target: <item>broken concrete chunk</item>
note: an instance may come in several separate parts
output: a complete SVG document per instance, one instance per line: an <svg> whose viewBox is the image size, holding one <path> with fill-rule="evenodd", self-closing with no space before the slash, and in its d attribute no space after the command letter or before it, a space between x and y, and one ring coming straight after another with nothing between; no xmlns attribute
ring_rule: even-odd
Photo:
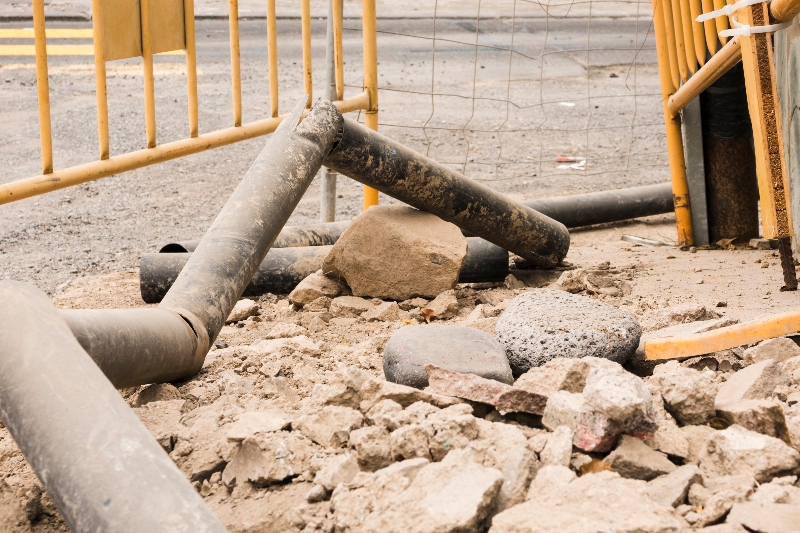
<svg viewBox="0 0 800 533"><path fill-rule="evenodd" d="M700 459L701 454L705 448L707 439L717 431L709 426L684 426L679 429L686 439L688 446L688 453L685 458L685 462L693 464L698 464Z"/></svg>
<svg viewBox="0 0 800 533"><path fill-rule="evenodd" d="M444 291L455 287L467 249L467 240L456 226L440 219L434 215L408 207L392 206L374 206L355 218L336 243L324 262L323 269L325 273L345 280L355 295L402 301L415 297L433 298Z"/></svg>
<svg viewBox="0 0 800 533"><path fill-rule="evenodd" d="M637 377L617 366L608 368L595 368L590 373L583 393L576 394L560 391L549 398L543 416L542 423L551 430L563 424L574 430L574 445L585 451L609 451L616 443L619 435L628 434L644 439L650 439L657 428L657 424L652 396L646 385Z"/></svg>
<svg viewBox="0 0 800 533"><path fill-rule="evenodd" d="M780 337L765 340L754 346L744 351L744 361L749 365L769 359L782 362L794 357L800 356L800 347L792 339L785 337Z"/></svg>
<svg viewBox="0 0 800 533"><path fill-rule="evenodd" d="M779 362L772 360L765 360L747 367L737 372L721 385L715 399L715 409L722 409L727 404L733 403L743 400L751 400L770 399L778 386L789 385L789 377L783 371Z"/></svg>
<svg viewBox="0 0 800 533"><path fill-rule="evenodd" d="M543 465L537 472L531 484L525 500L537 497L540 493L550 491L557 487L566 485L577 479L576 473L568 467L561 465Z"/></svg>
<svg viewBox="0 0 800 533"><path fill-rule="evenodd" d="M748 474L760 482L769 481L772 477L792 473L800 463L800 453L786 444L781 440L748 430L740 426L734 425L722 431L717 431L710 435L700 457L700 467L705 477L718 477L727 475Z"/></svg>
<svg viewBox="0 0 800 533"><path fill-rule="evenodd" d="M475 329L463 326L444 326L412 325L400 329L394 333L386 345L383 355L383 368L386 379L392 382L422 389L428 385L428 377L424 369L426 363L458 372L472 374L510 384L514 381L504 347L494 337Z"/></svg>
<svg viewBox="0 0 800 533"><path fill-rule="evenodd" d="M643 320L642 325L646 331L652 331L666 328L674 325L702 321L706 321L720 318L720 314L715 309L696 303L689 302L665 309L660 309L651 313Z"/></svg>
<svg viewBox="0 0 800 533"><path fill-rule="evenodd" d="M282 482L301 473L307 468L306 464L312 453L312 443L304 437L291 432L276 433L258 434L244 440L241 447L223 472L222 481L229 487L238 483L249 482L261 486Z"/></svg>
<svg viewBox="0 0 800 533"><path fill-rule="evenodd" d="M779 503L800 506L800 488L794 485L797 481L797 476L786 476L773 479L770 483L760 485L751 498L751 501L763 503Z"/></svg>
<svg viewBox="0 0 800 533"><path fill-rule="evenodd" d="M565 391L573 393L579 393L583 391L589 372L595 363L602 361L609 362L606 360L592 357L580 358L573 358L559 357L546 362L543 366L531 368L519 377L514 384L515 387L546 396L549 396L559 391Z"/></svg>
<svg viewBox="0 0 800 533"><path fill-rule="evenodd" d="M150 402L145 405L134 410L137 416L158 442L168 453L172 451L176 436L179 430L180 422L182 415L182 407L185 400L170 400L168 401L158 401Z"/></svg>
<svg viewBox="0 0 800 533"><path fill-rule="evenodd" d="M225 322L228 324L244 320L249 317L255 315L259 312L259 305L255 301L248 299L242 299L237 302Z"/></svg>
<svg viewBox="0 0 800 533"><path fill-rule="evenodd" d="M696 370L681 367L677 361L672 361L657 366L654 370L650 383L655 385L659 390L664 400L666 408L682 425L696 425L703 424L714 417L715 412L714 403L718 388L713 372L700 372Z"/></svg>
<svg viewBox="0 0 800 533"><path fill-rule="evenodd" d="M463 401L453 397L429 393L410 387L386 381L382 379L372 378L364 383L360 391L361 399L360 408L362 412L367 412L376 404L382 400L393 400L403 407L407 407L416 402L426 402L438 407L445 407L459 403Z"/></svg>
<svg viewBox="0 0 800 533"><path fill-rule="evenodd" d="M382 502L375 506L375 510L364 519L363 528L357 530L365 532L406 533L410 531L424 531L459 532L478 531L486 518L502 485L502 473L496 469L485 467L476 463L456 459L428 465L421 469L407 489L394 495L389 501Z"/></svg>
<svg viewBox="0 0 800 533"><path fill-rule="evenodd" d="M699 469L696 465L684 465L677 468L666 475L655 478L648 483L647 490L647 495L654 501L666 506L676 507L685 502L689 490L692 485L696 483L702 483L702 476Z"/></svg>
<svg viewBox="0 0 800 533"><path fill-rule="evenodd" d="M673 420L665 417L660 420L657 429L652 438L646 441L647 445L652 448L668 455L683 458L689 457L689 442L685 435Z"/></svg>
<svg viewBox="0 0 800 533"><path fill-rule="evenodd" d="M775 400L738 400L740 401L726 403L720 406L717 411L717 415L731 425L736 424L749 430L780 439L787 443L791 443L785 417L780 403Z"/></svg>
<svg viewBox="0 0 800 533"><path fill-rule="evenodd" d="M428 321L432 319L445 319L453 317L457 314L459 309L458 302L454 290L450 289L441 293L425 307L421 311L424 318Z"/></svg>
<svg viewBox="0 0 800 533"><path fill-rule="evenodd" d="M363 415L358 411L347 407L333 406L326 406L321 409L313 411L302 416L292 423L292 428L298 430L309 439L323 446L336 448L341 447L348 443L350 432L361 427L363 423Z"/></svg>
<svg viewBox="0 0 800 533"><path fill-rule="evenodd" d="M543 465L554 465L569 466L572 458L573 440L573 433L572 429L566 426L559 426L549 437L545 446L539 455Z"/></svg>
<svg viewBox="0 0 800 533"><path fill-rule="evenodd" d="M382 321L387 322L400 320L401 316L401 310L396 302L384 302L363 313L361 317L368 321Z"/></svg>
<svg viewBox="0 0 800 533"><path fill-rule="evenodd" d="M646 484L641 481L622 478L612 471L583 476L565 485L552 485L550 489L535 492L528 501L513 507L493 517L489 533L576 533L617 532L677 533L685 528L685 524L673 515L670 508L654 502L645 495Z"/></svg>
<svg viewBox="0 0 800 533"><path fill-rule="evenodd" d="M674 471L677 467L663 454L652 449L639 439L631 436L623 435L617 448L604 459L611 469L617 472L623 477L648 481Z"/></svg>
<svg viewBox="0 0 800 533"><path fill-rule="evenodd" d="M360 471L359 466L354 456L350 454L343 454L329 458L322 467L316 474L314 478L314 483L322 486L328 491L332 491L341 483L349 483Z"/></svg>
<svg viewBox="0 0 800 533"><path fill-rule="evenodd" d="M558 357L578 358L588 356L595 356L621 363L626 362L638 346L641 330L634 316L598 300L549 289L537 289L520 295L513 299L499 319L495 331L497 339L504 345L513 371L518 375Z"/></svg>
<svg viewBox="0 0 800 533"><path fill-rule="evenodd" d="M390 434L386 427L382 426L369 426L354 430L350 434L349 444L356 450L358 463L362 469L369 471L375 471L385 467L392 463L392 456Z"/></svg>
<svg viewBox="0 0 800 533"><path fill-rule="evenodd" d="M734 504L727 518L726 523L742 525L749 531L761 533L792 533L797 531L800 523L800 507L792 505L776 503L771 504L756 502L743 502Z"/></svg>
<svg viewBox="0 0 800 533"><path fill-rule="evenodd" d="M473 374L465 374L449 370L429 364L425 366L425 370L428 375L430 384L426 391L465 399L495 406L498 410L508 412L523 412L535 414L542 414L547 401L543 396L512 387L500 382L480 377Z"/></svg>
<svg viewBox="0 0 800 533"><path fill-rule="evenodd" d="M368 300L355 296L339 296L332 300L329 310L332 315L336 317L353 318L357 318L363 313L373 308L374 304Z"/></svg>
<svg viewBox="0 0 800 533"><path fill-rule="evenodd" d="M322 297L334 298L347 292L347 287L335 279L325 276L321 269L303 279L289 295L289 300L294 304L302 307Z"/></svg>
<svg viewBox="0 0 800 533"><path fill-rule="evenodd" d="M228 440L240 442L259 433L268 433L282 430L290 426L291 422L291 417L286 413L278 408L265 411L248 411L237 416L233 424L229 424L226 436Z"/></svg>
<svg viewBox="0 0 800 533"><path fill-rule="evenodd" d="M434 431L432 426L416 423L403 426L391 433L390 438L390 446L392 457L396 460L419 458L431 459L430 448L430 440L433 436Z"/></svg>

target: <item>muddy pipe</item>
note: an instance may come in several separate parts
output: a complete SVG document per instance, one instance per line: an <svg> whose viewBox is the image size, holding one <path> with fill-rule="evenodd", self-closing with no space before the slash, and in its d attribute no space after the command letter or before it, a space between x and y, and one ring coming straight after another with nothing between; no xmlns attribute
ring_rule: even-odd
<svg viewBox="0 0 800 533"><path fill-rule="evenodd" d="M140 421L74 337L68 325L44 293L24 282L0 281L0 326L0 416L72 532L176 532L224 533L225 529L170 458Z"/></svg>
<svg viewBox="0 0 800 533"><path fill-rule="evenodd" d="M274 248L270 249L255 275L243 292L242 296L259 296L267 293L284 294L291 292L303 278L321 269L326 256L330 253L332 246L308 246L304 247ZM459 283L469 283L503 281L508 274L509 258L507 251L483 239L467 237L468 247L459 277ZM156 303L160 302L190 257L190 253L158 253L143 255L140 262L140 288L142 299L147 303Z"/></svg>
<svg viewBox="0 0 800 533"><path fill-rule="evenodd" d="M305 97L295 108L291 116L283 121L235 190L160 304L160 308L187 309L204 324L210 342L214 341L230 312L242 294L321 166L323 159L331 150L342 128L343 117L331 102L318 101L302 122L298 124L304 108Z"/></svg>
<svg viewBox="0 0 800 533"><path fill-rule="evenodd" d="M674 208L671 183L663 183L622 189L522 201L523 204L563 224L568 228L575 228L599 224L608 223L673 212ZM271 248L333 245L349 225L350 221L340 222L322 223L305 226L285 226ZM193 252L200 240L188 240L165 244L158 253L178 253Z"/></svg>
<svg viewBox="0 0 800 533"><path fill-rule="evenodd" d="M349 119L344 119L342 139L324 161L325 166L421 210L431 213L526 259L534 265L546 267L558 264L568 253L570 239L568 230L564 225L506 196L462 175L443 165Z"/></svg>

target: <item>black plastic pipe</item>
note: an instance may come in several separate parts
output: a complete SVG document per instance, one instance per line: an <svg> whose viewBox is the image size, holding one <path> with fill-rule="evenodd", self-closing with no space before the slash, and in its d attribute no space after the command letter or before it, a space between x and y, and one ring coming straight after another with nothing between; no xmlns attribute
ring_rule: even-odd
<svg viewBox="0 0 800 533"><path fill-rule="evenodd" d="M349 221L334 222L314 224L305 226L285 226L272 245L271 249L279 248L333 245L349 225ZM199 239L165 244L158 253L178 253L193 252L199 243Z"/></svg>
<svg viewBox="0 0 800 533"><path fill-rule="evenodd" d="M563 224L568 228L574 228L674 212L671 182L661 184L642 186L606 191L530 200L521 203ZM303 226L285 226L271 248L330 245L335 243L349 225L351 221L343 221ZM200 240L189 240L165 244L158 253L178 253L193 252Z"/></svg>
<svg viewBox="0 0 800 533"><path fill-rule="evenodd" d="M560 222L569 228L581 227L673 212L674 207L671 183L658 184L614 190L525 201L524 204L545 215Z"/></svg>
<svg viewBox="0 0 800 533"><path fill-rule="evenodd" d="M409 205L433 214L522 257L537 266L552 266L559 263L568 253L570 239L568 230L564 225L475 181L471 180L447 167L349 119L344 119L342 139L324 161L325 166L393 197Z"/></svg>
<svg viewBox="0 0 800 533"><path fill-rule="evenodd" d="M225 529L194 489L77 341L61 314L41 291L23 282L0 281L0 322L3 328L0 338L0 417L72 531L78 533L101 532L175 532L224 533Z"/></svg>
<svg viewBox="0 0 800 533"><path fill-rule="evenodd" d="M267 293L284 294L291 292L302 279L322 268L325 257L330 253L332 246L309 246L304 247L274 248L270 249L255 275L243 292L243 296L259 296ZM503 281L508 274L509 259L507 251L481 238L467 238L468 247L459 278L460 283ZM140 262L140 289L143 300L147 303L159 303L191 256L189 253L159 253L143 255Z"/></svg>
<svg viewBox="0 0 800 533"><path fill-rule="evenodd" d="M232 309L255 274L270 248L321 166L323 159L331 150L343 125L343 117L331 102L319 101L298 125L305 105L298 104L292 114L283 121L235 190L162 301L159 307L188 310L204 324L210 341L215 339Z"/></svg>

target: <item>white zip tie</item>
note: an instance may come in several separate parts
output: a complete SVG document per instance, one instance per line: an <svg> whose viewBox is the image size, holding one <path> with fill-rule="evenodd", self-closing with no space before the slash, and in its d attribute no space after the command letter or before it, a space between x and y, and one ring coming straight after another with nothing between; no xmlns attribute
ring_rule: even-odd
<svg viewBox="0 0 800 533"><path fill-rule="evenodd" d="M722 16L728 16L735 15L736 11L740 8L761 3L765 0L740 0L732 5L726 5L718 10L712 11L708 13L700 15L696 19L697 22L701 22Z"/></svg>
<svg viewBox="0 0 800 533"><path fill-rule="evenodd" d="M724 37L747 36L751 36L752 34L773 32L787 28L791 25L791 21L783 23L760 26L751 26L744 24L738 22L736 14L730 19L735 28L730 29L719 32L719 35Z"/></svg>

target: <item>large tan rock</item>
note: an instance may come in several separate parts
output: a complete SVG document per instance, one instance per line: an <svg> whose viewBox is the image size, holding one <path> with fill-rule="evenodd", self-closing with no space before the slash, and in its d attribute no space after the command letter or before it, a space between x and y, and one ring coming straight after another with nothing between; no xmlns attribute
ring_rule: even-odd
<svg viewBox="0 0 800 533"><path fill-rule="evenodd" d="M350 287L354 295L396 300L404 300L415 297L432 298L447 290L455 287L467 248L467 240L456 226L440 219L434 215L408 207L392 206L374 206L356 218L342 235L324 261L323 270L326 275L343 279Z"/></svg>

